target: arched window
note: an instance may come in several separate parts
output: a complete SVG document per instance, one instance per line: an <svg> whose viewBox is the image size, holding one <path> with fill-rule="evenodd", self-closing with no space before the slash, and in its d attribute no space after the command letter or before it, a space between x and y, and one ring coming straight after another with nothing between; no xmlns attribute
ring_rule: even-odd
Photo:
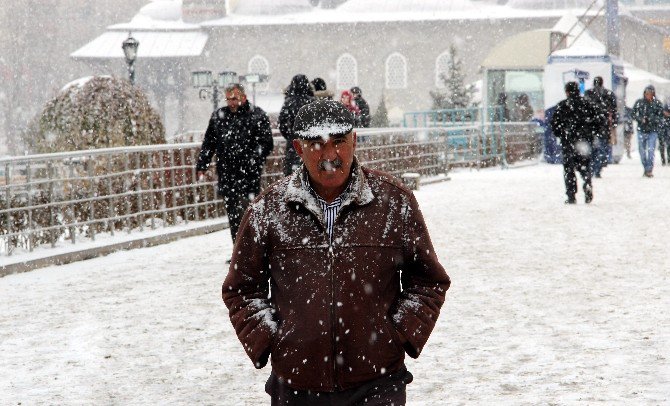
<svg viewBox="0 0 670 406"><path fill-rule="evenodd" d="M358 85L357 68L357 61L351 54L343 54L338 58L336 63L337 79L337 89L341 90L350 88Z"/></svg>
<svg viewBox="0 0 670 406"><path fill-rule="evenodd" d="M385 66L386 76L386 88L391 89L402 89L407 87L407 62L405 57L401 54L396 52L392 54L387 58Z"/></svg>
<svg viewBox="0 0 670 406"><path fill-rule="evenodd" d="M437 57L435 64L435 86L438 88L444 88L445 84L442 78L442 74L448 74L449 68L450 58L449 51L445 51Z"/></svg>
<svg viewBox="0 0 670 406"><path fill-rule="evenodd" d="M256 55L250 59L248 63L248 73L262 74L269 75L270 72L268 60L264 57L260 55ZM269 87L269 82L264 82L256 85L256 91L267 91Z"/></svg>

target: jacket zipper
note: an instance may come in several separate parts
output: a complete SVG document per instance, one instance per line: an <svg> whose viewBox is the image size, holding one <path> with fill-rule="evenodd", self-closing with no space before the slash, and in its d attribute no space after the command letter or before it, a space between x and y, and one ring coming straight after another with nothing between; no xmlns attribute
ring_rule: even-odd
<svg viewBox="0 0 670 406"><path fill-rule="evenodd" d="M328 255L331 280L331 342L332 346L331 361L333 376L333 385L336 390L340 389L337 377L337 362L336 364L337 350L336 337L337 323L335 315L335 292L334 269L334 256L332 242L329 235Z"/></svg>

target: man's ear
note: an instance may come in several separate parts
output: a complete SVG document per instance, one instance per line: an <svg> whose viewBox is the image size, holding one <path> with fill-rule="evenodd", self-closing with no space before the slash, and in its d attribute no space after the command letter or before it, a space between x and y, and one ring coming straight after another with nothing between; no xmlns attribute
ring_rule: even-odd
<svg viewBox="0 0 670 406"><path fill-rule="evenodd" d="M294 139L293 141L292 139L292 144L297 153L301 158L303 154L302 141L303 140L298 139Z"/></svg>
<svg viewBox="0 0 670 406"><path fill-rule="evenodd" d="M357 136L356 131L353 131L353 149L355 150L357 143Z"/></svg>

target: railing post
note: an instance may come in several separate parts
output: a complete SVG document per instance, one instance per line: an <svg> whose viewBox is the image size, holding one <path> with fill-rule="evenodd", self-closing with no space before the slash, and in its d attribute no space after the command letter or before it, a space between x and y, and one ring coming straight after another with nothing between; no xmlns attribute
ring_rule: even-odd
<svg viewBox="0 0 670 406"><path fill-rule="evenodd" d="M115 228L115 222L114 224L116 198L113 197L114 193L113 186L112 174L113 174L112 156L111 155L107 157L107 174L108 200L108 218L107 222L109 231L111 236L114 236Z"/></svg>
<svg viewBox="0 0 670 406"><path fill-rule="evenodd" d="M154 175L153 167L153 163L155 155L155 153L149 153L148 162L148 176L150 195L149 193L150 199L150 211L152 211L150 222L152 231L155 229L155 212L156 208L155 199L155 192L153 175Z"/></svg>
<svg viewBox="0 0 670 406"><path fill-rule="evenodd" d="M7 213L6 216L6 224L7 234L12 233L13 212L11 210L11 184L10 165L8 162L5 166L5 182L6 188L5 192ZM13 250L11 244L11 237L7 237L6 242L6 252L7 256L11 255Z"/></svg>
<svg viewBox="0 0 670 406"><path fill-rule="evenodd" d="M50 233L49 231L51 245L53 249L56 245L57 231L53 228L55 225L55 216L53 208L54 191L53 180L53 165L50 160L47 164L47 169L49 196L48 194L49 204L48 202L50 220L49 218Z"/></svg>
<svg viewBox="0 0 670 406"><path fill-rule="evenodd" d="M88 226L90 233L91 240L95 242L95 236L96 232L95 227L96 226L95 219L96 218L95 211L95 184L94 180L95 170L95 159L91 155L87 161L87 171L89 183L89 226Z"/></svg>
<svg viewBox="0 0 670 406"><path fill-rule="evenodd" d="M136 185L138 208L138 214L139 230L143 232L144 226L144 215L142 214L143 210L143 192L141 184L142 180L142 172L141 163L140 152L137 152L135 156L136 156L136 165L135 173L137 174L136 181Z"/></svg>
<svg viewBox="0 0 670 406"><path fill-rule="evenodd" d="M481 160L486 158L486 141L487 133L485 123L485 118L483 112L483 106L481 112L473 108L473 115L479 112L479 125L481 130L480 133L480 145L478 150L480 154L480 160L479 158L478 168L481 168ZM473 117L472 121L473 125L477 117Z"/></svg>
<svg viewBox="0 0 670 406"><path fill-rule="evenodd" d="M199 207L198 203L200 203L200 197L198 193L198 185L197 172L195 166L195 151L191 148L189 153L191 170L192 182L193 187L192 188L193 197L194 205L194 220L197 221L199 220Z"/></svg>
<svg viewBox="0 0 670 406"><path fill-rule="evenodd" d="M30 163L26 163L26 172L27 194L27 204L28 208L27 213L27 220L28 242L29 252L33 252L33 223L32 219L33 215L32 202L33 204L32 195L32 172Z"/></svg>
<svg viewBox="0 0 670 406"><path fill-rule="evenodd" d="M501 164L502 169L506 169L508 167L507 160L507 156L506 152L507 148L506 142L506 125L508 125L503 122L501 122L500 130L501 132L501 140L500 145L502 157Z"/></svg>
<svg viewBox="0 0 670 406"><path fill-rule="evenodd" d="M163 151L160 151L159 155L160 175L160 181L161 195L160 193L161 199L162 217L163 223L163 227L167 227L167 210L166 201L165 180L165 176L166 172L164 166L165 166L164 155Z"/></svg>
<svg viewBox="0 0 670 406"><path fill-rule="evenodd" d="M69 206L70 214L71 220L72 218L72 223L76 222L75 202L74 202L76 197L74 185L73 183L75 178L73 159L70 159L69 169L70 197L69 199L71 202ZM76 244L76 227L71 225L67 228L70 230L70 237L72 244Z"/></svg>
<svg viewBox="0 0 670 406"><path fill-rule="evenodd" d="M183 206L184 220L185 224L188 224L188 216L189 218L186 190L185 185L186 187L186 179L184 166L186 165L185 158L184 149L180 147L179 149L180 157L180 171L181 184L180 193L183 193L183 202L184 202Z"/></svg>
<svg viewBox="0 0 670 406"><path fill-rule="evenodd" d="M127 230L127 233L130 234L131 230L130 217L131 213L130 194L124 198L125 204L125 208L126 208L124 217ZM127 180L129 187L131 183L130 181L129 166L129 159L128 152L123 152L124 166L123 183L125 184ZM122 188L126 190L126 187ZM128 187L129 190L131 189Z"/></svg>
<svg viewBox="0 0 670 406"><path fill-rule="evenodd" d="M176 224L177 209L175 185L175 169L174 150L170 150L170 171L171 177L170 181L171 185L172 207L173 218Z"/></svg>

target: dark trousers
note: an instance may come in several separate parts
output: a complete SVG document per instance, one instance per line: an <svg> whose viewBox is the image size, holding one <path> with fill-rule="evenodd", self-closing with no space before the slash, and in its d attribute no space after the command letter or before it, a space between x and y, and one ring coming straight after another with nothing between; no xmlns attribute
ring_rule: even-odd
<svg viewBox="0 0 670 406"><path fill-rule="evenodd" d="M396 372L365 383L355 388L337 392L318 392L292 389L273 373L270 376L266 383L265 390L271 397L271 406L394 406L404 406L406 402L406 385L413 381L413 376L409 371L403 369Z"/></svg>
<svg viewBox="0 0 670 406"><path fill-rule="evenodd" d="M581 154L574 150L568 150L564 149L563 154L563 158L564 178L568 200L574 200L577 192L577 180L575 170L580 173L584 183L583 187L584 191L587 196L592 193L592 184L591 161L589 154Z"/></svg>
<svg viewBox="0 0 670 406"><path fill-rule="evenodd" d="M228 194L221 197L223 198L227 214L232 238L234 242L243 216L246 210L254 196L253 194Z"/></svg>
<svg viewBox="0 0 670 406"><path fill-rule="evenodd" d="M603 167L607 166L609 158L610 147L608 138L601 137L597 137L594 141L591 156L591 172L593 176L600 177L600 174Z"/></svg>

